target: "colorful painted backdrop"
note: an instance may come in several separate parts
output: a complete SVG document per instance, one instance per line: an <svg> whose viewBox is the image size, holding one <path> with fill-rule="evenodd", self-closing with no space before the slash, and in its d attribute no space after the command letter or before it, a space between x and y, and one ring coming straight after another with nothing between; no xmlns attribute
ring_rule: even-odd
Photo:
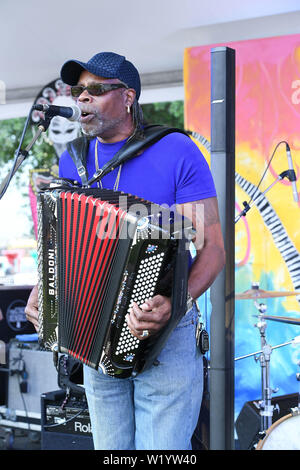
<svg viewBox="0 0 300 470"><path fill-rule="evenodd" d="M194 47L185 50L184 61L185 105L185 129L196 132L196 140L209 162L210 156L210 64L211 48L218 46L227 46L236 50L236 213L240 212L243 201L249 201L251 189L256 189L275 148L279 144L268 170L259 188L262 192L273 182L280 173L288 169L286 146L280 141L287 141L290 147L297 178L300 174L300 35L287 36ZM253 282L259 283L259 288L271 291L300 291L300 205L293 201L291 182L285 179L276 184L264 197L264 203L260 208L254 206L246 217L236 224L235 279L236 294L250 289ZM296 379L296 374L299 370L300 344L294 344L273 350L271 357L271 387L279 390L273 393L274 397L298 392L299 384ZM260 336L256 325L258 312L252 300L235 300L235 358L260 350ZM252 357L235 362L235 414L237 418L244 402L261 398L260 364ZM266 315L284 316L300 318L300 296L260 299L267 307ZM290 341L300 335L300 326L267 320L266 338L269 345L274 346Z"/></svg>

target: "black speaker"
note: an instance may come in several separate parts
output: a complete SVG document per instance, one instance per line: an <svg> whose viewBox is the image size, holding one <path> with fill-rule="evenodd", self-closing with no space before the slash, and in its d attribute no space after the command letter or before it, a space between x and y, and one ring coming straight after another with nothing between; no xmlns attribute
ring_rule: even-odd
<svg viewBox="0 0 300 470"><path fill-rule="evenodd" d="M217 193L221 228L224 240L226 255L226 264L211 287L211 295L212 311L219 314L211 316L210 329L211 342L210 359L210 397L212 405L210 409L210 450L232 449L234 445L234 325L235 239L234 217L235 207L235 51L227 47L216 47L211 50L211 169Z"/></svg>
<svg viewBox="0 0 300 470"><path fill-rule="evenodd" d="M8 381L8 376L6 371L7 351L9 341L17 335L22 334L31 334L35 333L35 329L31 323L27 321L25 313L25 307L32 288L31 286L0 286L0 369L0 404L4 404L6 400Z"/></svg>
<svg viewBox="0 0 300 470"><path fill-rule="evenodd" d="M217 47L211 50L211 152L225 152L234 156L235 152L235 51L227 47Z"/></svg>
<svg viewBox="0 0 300 470"><path fill-rule="evenodd" d="M65 391L61 390L51 392L41 395L41 450L94 450L88 407L85 395L77 394L73 392L68 397Z"/></svg>
<svg viewBox="0 0 300 470"><path fill-rule="evenodd" d="M41 450L93 450L93 443L92 438L88 436L68 434L69 433L60 433L44 431L42 433Z"/></svg>
<svg viewBox="0 0 300 470"><path fill-rule="evenodd" d="M252 401L249 401L245 403L236 421L235 425L238 438L239 446L240 450L251 450L258 441L258 434L260 430L260 415L259 400ZM280 418L290 413L290 409L298 406L298 394L295 393L272 398L271 402L274 407L274 411L272 419L272 423L276 422Z"/></svg>

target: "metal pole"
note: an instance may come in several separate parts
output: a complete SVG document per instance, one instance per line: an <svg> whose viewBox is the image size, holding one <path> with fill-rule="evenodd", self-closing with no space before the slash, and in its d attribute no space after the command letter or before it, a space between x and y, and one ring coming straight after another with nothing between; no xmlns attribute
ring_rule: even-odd
<svg viewBox="0 0 300 470"><path fill-rule="evenodd" d="M210 449L217 450L234 449L234 250L235 246L234 242L235 188L235 50L225 47L218 47L211 50L211 168L216 187L218 199L221 225L226 251L226 264L211 288L211 297L212 307L210 337L211 348L210 363Z"/></svg>

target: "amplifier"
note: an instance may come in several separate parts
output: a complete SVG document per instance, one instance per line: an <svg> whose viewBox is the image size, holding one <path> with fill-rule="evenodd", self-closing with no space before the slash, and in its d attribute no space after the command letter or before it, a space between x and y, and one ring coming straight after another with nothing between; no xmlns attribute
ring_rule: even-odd
<svg viewBox="0 0 300 470"><path fill-rule="evenodd" d="M93 450L93 444L90 420L87 402L85 395L78 395L73 393L68 397L65 391L59 390L41 395L41 450L70 450L74 449L81 450Z"/></svg>

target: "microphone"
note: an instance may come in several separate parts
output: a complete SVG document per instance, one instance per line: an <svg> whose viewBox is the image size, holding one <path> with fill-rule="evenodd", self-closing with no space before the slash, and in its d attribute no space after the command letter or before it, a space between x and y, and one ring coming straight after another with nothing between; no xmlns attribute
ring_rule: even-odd
<svg viewBox="0 0 300 470"><path fill-rule="evenodd" d="M46 116L49 117L60 116L68 119L71 121L77 121L79 120L81 116L81 112L80 108L76 105L75 105L68 107L43 104L33 105L33 109L40 111L45 112Z"/></svg>
<svg viewBox="0 0 300 470"><path fill-rule="evenodd" d="M293 165L290 149L290 148L287 142L286 145L286 150L288 162L289 170L289 180L291 181L292 185L293 198L296 203L300 202L299 201L299 198L296 184L296 180L297 180Z"/></svg>

